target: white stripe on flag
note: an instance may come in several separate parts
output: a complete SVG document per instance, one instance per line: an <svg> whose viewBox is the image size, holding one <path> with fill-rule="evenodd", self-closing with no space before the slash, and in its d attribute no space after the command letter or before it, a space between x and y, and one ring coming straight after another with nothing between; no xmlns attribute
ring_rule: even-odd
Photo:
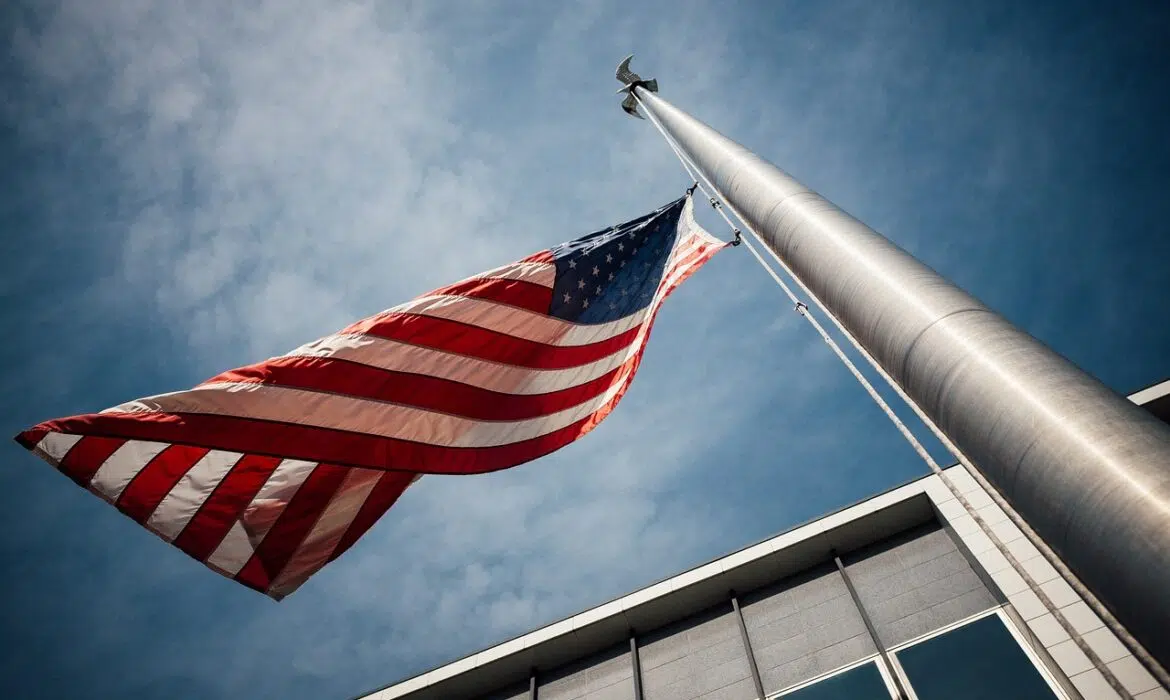
<svg viewBox="0 0 1170 700"><path fill-rule="evenodd" d="M67 434L55 432L48 432L38 443L35 449L47 456L55 463L59 464L74 445L82 439L82 435Z"/></svg>
<svg viewBox="0 0 1170 700"><path fill-rule="evenodd" d="M230 470L243 457L241 453L211 450L190 468L179 480L146 521L146 526L152 529L169 542L176 538Z"/></svg>
<svg viewBox="0 0 1170 700"><path fill-rule="evenodd" d="M556 273L556 266L552 263L518 262L491 270L462 281L478 279L509 279L523 281L550 288L554 286Z"/></svg>
<svg viewBox="0 0 1170 700"><path fill-rule="evenodd" d="M420 315L458 322L548 345L580 345L605 339L621 333L628 329L625 318L606 324L596 324L590 327L594 330L594 339L584 342L562 342L562 337L578 324L546 314L498 303L490 300L448 295L432 295L418 298L393 308L387 313Z"/></svg>
<svg viewBox="0 0 1170 700"><path fill-rule="evenodd" d="M608 398L602 395L556 412L537 417L514 421L481 421L420 408L349 396L259 383L224 383L204 384L189 391L143 400L107 411L113 414L125 409L130 413L146 410L159 412L216 415L346 431L429 444L468 447L491 447L539 436L564 427L586 416Z"/></svg>
<svg viewBox="0 0 1170 700"><path fill-rule="evenodd" d="M234 577L247 562L289 502L318 463L299 460L283 460L271 474L243 515L206 562L229 575ZM246 528L244 522L250 523Z"/></svg>
<svg viewBox="0 0 1170 700"><path fill-rule="evenodd" d="M284 569L274 580L270 588L275 594L286 595L313 572L325 564L355 518L381 476L381 472L353 467L346 475L337 492L322 511L312 529L287 563Z"/></svg>
<svg viewBox="0 0 1170 700"><path fill-rule="evenodd" d="M230 578L235 576L250 558L255 550L243 526L237 521L231 528L212 554L206 561L207 565L220 571Z"/></svg>
<svg viewBox="0 0 1170 700"><path fill-rule="evenodd" d="M340 334L327 337L289 353L294 356L329 357L387 370L437 377L497 392L520 395L542 394L573 387L601 376L622 364L627 356L625 347L597 361L565 369L547 370L515 366L362 334Z"/></svg>
<svg viewBox="0 0 1170 700"><path fill-rule="evenodd" d="M128 440L110 455L95 473L90 483L89 487L112 502L116 501L126 487L141 470L170 444L138 440Z"/></svg>

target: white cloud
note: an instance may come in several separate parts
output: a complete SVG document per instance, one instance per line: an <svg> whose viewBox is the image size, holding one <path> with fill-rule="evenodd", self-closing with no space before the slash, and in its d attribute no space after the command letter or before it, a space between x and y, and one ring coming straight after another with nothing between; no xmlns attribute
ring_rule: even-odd
<svg viewBox="0 0 1170 700"><path fill-rule="evenodd" d="M619 112L610 71L627 46L638 46L646 68L685 65L686 82L671 86L671 96L726 129L737 124L723 90L727 42L703 11L672 5L672 21L629 17L618 3L593 3L507 16L479 4L429 8L354 0L326 4L279 1L168 3L66 0L45 27L17 32L17 54L40 83L39 120L20 119L27 139L49 139L71 129L95 134L121 196L113 215L93 227L120 249L121 268L99 290L143 317L143 333L170 333L190 349L190 364L173 370L178 381L195 381L215 371L275 354L431 288L659 205L686 184L670 152L646 124L631 122ZM247 595L235 635L207 649L230 695L245 687L284 693L288 678L256 678L262 657L317 678L343 675L386 680L425 662L467 651L670 573L719 547L736 516L683 486L700 470L727 468L711 455L738 422L764 409L757 367L802 367L772 384L795 403L823 388L830 356L807 352L821 343L763 307L750 320L768 329L753 338L730 332L723 310L771 288L745 258L715 261L666 306L638 382L616 414L587 439L535 464L485 477L424 478L355 549L277 607ZM509 60L507 43L538 25L544 38L528 56ZM490 78L476 63L515 61L518 70ZM815 435L817 427L784 425L778 432ZM599 77L586 87L565 82L585 72Z"/></svg>
<svg viewBox="0 0 1170 700"><path fill-rule="evenodd" d="M1015 316L1100 358L1141 325L1109 310L1132 308L1107 281L1111 269L1145 291L1158 288L1160 255L1134 235L1118 246L1118 231L1142 229L1141 187L1120 196L1089 176L1136 140L1103 139L1118 117L1089 108L1099 101L1122 114L1145 114L1126 87L1105 93L1087 64L1051 54L1028 22L963 36L960 11L903 3L758 4L589 2L569 3L171 0L61 0L47 9L3 14L15 23L0 112L21 142L0 208L16 246L0 292L19 308L0 385L11 424L188 385L222 369L275 354L433 287L643 211L678 194L686 180L655 132L619 112L610 70L623 54L637 50L636 69L661 80L665 96L777 162L955 277L1005 299L1028 298ZM69 681L96 695L346 696L618 594L912 473L915 459L743 251L722 254L667 303L637 383L613 417L580 443L535 464L487 477L424 479L348 554L278 606L209 573L48 471L4 470L3 551L14 568L6 676L48 695ZM1096 301L1067 310L1083 290L1071 250L1098 242ZM1117 21L1117 36L1131 38L1133 22ZM1101 361L1105 371L1135 363Z"/></svg>

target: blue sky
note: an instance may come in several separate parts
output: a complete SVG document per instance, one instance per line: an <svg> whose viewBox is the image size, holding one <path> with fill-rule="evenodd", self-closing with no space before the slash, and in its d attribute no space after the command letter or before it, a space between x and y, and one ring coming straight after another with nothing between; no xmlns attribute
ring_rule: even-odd
<svg viewBox="0 0 1170 700"><path fill-rule="evenodd" d="M635 69L659 79L664 96L788 170L1122 393L1169 376L1170 142L1163 125L1170 106L1170 12L1164 3L661 2L502 3L486 2L168 2L93 0L15 1L0 8L5 51L0 61L0 206L2 322L11 331L0 349L0 433L196 383L220 371L283 352L429 289L639 214L675 198L688 183L657 133L619 110L612 67L630 51ZM0 561L4 562L0 694L10 697L349 697L588 607L924 473L922 465L744 250L722 252L666 304L635 385L615 414L586 439L536 463L485 477L423 478L355 548L279 605L207 571L9 442L0 467ZM707 212L702 219L715 234L727 234Z"/></svg>

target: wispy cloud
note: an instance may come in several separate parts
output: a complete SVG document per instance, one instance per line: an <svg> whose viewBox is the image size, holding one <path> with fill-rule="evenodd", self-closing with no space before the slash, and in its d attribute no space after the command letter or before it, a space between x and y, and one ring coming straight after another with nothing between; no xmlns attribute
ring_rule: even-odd
<svg viewBox="0 0 1170 700"><path fill-rule="evenodd" d="M640 24L601 3L515 18L543 38L528 56L464 94L470 76L452 76L444 52L457 51L464 66L505 53L514 30L489 7L461 5L454 25L434 25L444 12L353 1L325 8L274 1L244 5L64 2L52 14L16 27L14 47L32 89L14 108L26 140L50 143L72 130L94 139L93 164L116 181L117 200L91 231L119 252L113 272L94 280L90 292L142 324L135 333L160 336L184 358L152 357L168 380L188 384L217 369L277 353L407 297L651 207L677 193L684 183L660 143L612 108L599 120L593 95L565 83L566 77L595 72L601 96L617 87L608 73L621 49L586 46L614 18L615 43L634 44ZM647 364L670 363L670 371L647 371L616 417L579 446L509 473L469 479L425 478L355 550L282 606L270 606L217 584L211 596L230 596L242 617L209 660L224 671L219 692L256 683L256 653L271 654L295 676L322 677L357 671L366 683L336 683L350 692L410 668L514 633L677 568L715 545L717 515L682 485L746 409L721 378L729 371L709 351L722 345L718 337L705 349L683 353L653 346ZM680 346L714 329L720 294L684 292L658 325L655 344ZM123 608L124 624L102 630L112 645L134 646L146 623L124 596L121 557L102 565L105 596ZM135 560L172 562L131 587L135 599L167 600L176 588L172 571L202 576L144 537ZM650 43L664 64L700 54L661 27ZM146 692L183 670L150 654L139 688ZM487 90L494 94L499 128L485 128L475 110ZM699 92L722 75L714 67L697 71L688 89ZM207 632L168 647L209 654ZM285 694L288 677L260 681L261 694Z"/></svg>
<svg viewBox="0 0 1170 700"><path fill-rule="evenodd" d="M974 250L923 226L923 217L972 208L948 192L931 209L911 205L930 181L974 169L982 197L1001 197L1017 185L1016 124L995 122L993 107L964 116L971 103L930 82L935 99L913 103L941 135L955 129L985 137L990 146L956 167L958 144L923 145L899 130L906 101L931 73L906 67L951 50L934 20L904 6L875 11L865 2L812 10L768 4L751 9L674 2L643 6L616 2L503 6L486 2L179 2L63 0L51 6L5 10L11 42L0 114L14 127L13 162L29 163L0 197L0 215L25 255L2 270L9 326L23 330L1 350L7 429L192 384L222 369L276 354L432 288L642 212L676 196L688 183L655 132L619 111L611 68L629 50L639 51L635 68L660 78L667 97L780 162L945 268ZM423 478L355 548L278 606L209 573L13 449L0 476L0 518L0 555L19 569L6 594L16 611L3 632L13 650L3 667L28 695L61 696L83 683L93 696L308 697L354 694L629 590L921 471L906 449L746 255L721 253L665 306L637 382L613 416L585 440L536 463L487 477ZM953 62L975 94L993 101L1005 72L955 48Z"/></svg>

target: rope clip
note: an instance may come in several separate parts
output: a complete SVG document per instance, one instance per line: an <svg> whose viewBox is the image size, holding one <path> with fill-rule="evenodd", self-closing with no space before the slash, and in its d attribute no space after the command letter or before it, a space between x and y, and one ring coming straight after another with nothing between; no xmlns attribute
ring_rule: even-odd
<svg viewBox="0 0 1170 700"><path fill-rule="evenodd" d="M741 245L743 241L741 231L738 229L733 229L734 237L733 241L729 245L733 247Z"/></svg>
<svg viewBox="0 0 1170 700"><path fill-rule="evenodd" d="M797 301L794 310L802 316L806 315L808 311L808 307L805 303L801 301Z"/></svg>

